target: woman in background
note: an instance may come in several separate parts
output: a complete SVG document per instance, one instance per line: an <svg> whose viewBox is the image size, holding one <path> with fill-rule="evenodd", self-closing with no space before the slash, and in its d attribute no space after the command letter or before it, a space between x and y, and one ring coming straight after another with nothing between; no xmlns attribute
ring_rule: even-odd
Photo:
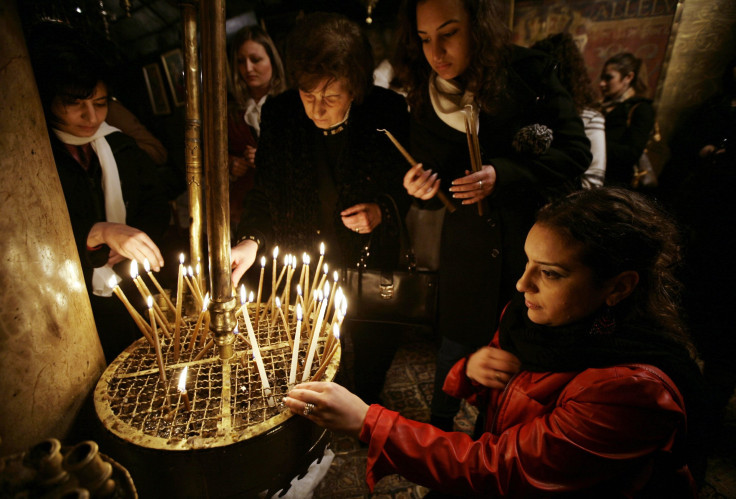
<svg viewBox="0 0 736 499"><path fill-rule="evenodd" d="M568 33L559 33L548 37L536 43L530 48L544 52L554 58L557 63L557 74L560 82L570 94L574 101L577 110L584 124L585 133L591 144L592 162L580 179L582 188L602 187L604 183L606 168L606 146L605 119L598 109L599 103L586 69L585 63L579 49L572 36Z"/></svg>
<svg viewBox="0 0 736 499"><path fill-rule="evenodd" d="M452 497L580 497L697 498L690 466L699 462L702 381L689 340L678 315L677 292L679 285L672 272L679 259L676 227L661 209L642 195L625 189L602 188L578 191L541 209L526 239L527 265L491 343L455 364L443 389L476 405L487 416L483 434L475 440L463 432L444 432L428 424L413 421L379 405L368 405L337 384L313 382L296 386L284 401L292 411L328 428L354 435L368 444L366 480L371 487L381 478L393 472Z"/></svg>
<svg viewBox="0 0 736 499"><path fill-rule="evenodd" d="M647 86L641 74L642 61L629 52L616 54L607 60L601 74L600 85L603 101L601 105L605 120L607 158L606 163L606 185L632 186L634 168L645 148L654 125L654 111L651 100L645 97Z"/></svg>
<svg viewBox="0 0 736 499"><path fill-rule="evenodd" d="M558 82L549 56L510 44L508 28L493 0L413 0L406 2L402 16L395 70L406 91L411 110L411 152L426 168L422 175L419 165L408 172L403 185L416 202L430 209L442 208L436 196L442 179L458 210L445 213L440 246L438 331L442 338L438 358L432 402L432 422L442 429L451 429L461 401L447 396L440 388L452 364L488 342L498 324L499 314L513 292L513 284L523 268L523 240L532 224L535 211L583 173L590 163L591 150L573 101ZM472 174L464 120L465 105L472 104L480 114L479 138L482 168ZM484 205L480 216L477 203Z"/></svg>
<svg viewBox="0 0 736 499"><path fill-rule="evenodd" d="M228 104L228 135L229 169L231 178L230 195L230 213L233 229L237 226L242 211L244 196L252 188L255 174L255 157L260 129L261 109L267 98L278 94L286 89L285 75L282 63L273 41L264 30L257 26L243 27L236 33L231 43L229 71L230 75L230 98Z"/></svg>

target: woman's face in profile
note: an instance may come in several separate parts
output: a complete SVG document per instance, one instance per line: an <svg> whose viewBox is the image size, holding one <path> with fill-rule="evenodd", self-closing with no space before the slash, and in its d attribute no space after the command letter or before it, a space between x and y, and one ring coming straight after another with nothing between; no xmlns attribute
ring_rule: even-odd
<svg viewBox="0 0 736 499"><path fill-rule="evenodd" d="M606 99L615 99L623 95L630 86L631 81L633 78L633 74L623 76L616 66L611 64L607 64L602 72L599 85L603 96Z"/></svg>
<svg viewBox="0 0 736 499"><path fill-rule="evenodd" d="M453 79L463 74L471 62L472 44L469 15L461 0L423 0L418 3L416 8L417 20L417 32L422 44L425 57L434 71L443 79Z"/></svg>
<svg viewBox="0 0 736 499"><path fill-rule="evenodd" d="M55 128L78 137L91 137L96 133L99 127L106 118L108 110L108 94L106 85L102 82L98 82L91 96L85 99L77 99L71 102L66 102L59 96L54 97L51 104L51 111L57 120Z"/></svg>
<svg viewBox="0 0 736 499"><path fill-rule="evenodd" d="M593 271L581 261L579 255L582 248L580 243L571 244L569 239L562 238L556 230L536 223L530 231L526 239L525 250L528 259L524 273L517 283L517 290L524 293L529 319L536 324L551 326L559 326L572 323L591 315L603 305L612 289L610 284L599 285L595 282Z"/></svg>
<svg viewBox="0 0 736 499"><path fill-rule="evenodd" d="M343 121L352 101L352 97L343 80L335 80L325 76L317 85L314 90L309 91L299 88L299 94L307 115L319 129L328 129L338 124Z"/></svg>
<svg viewBox="0 0 736 499"><path fill-rule="evenodd" d="M251 93L262 94L268 93L272 76L272 67L270 59L263 45L252 40L247 40L239 49L237 54L238 70L240 76L251 91Z"/></svg>

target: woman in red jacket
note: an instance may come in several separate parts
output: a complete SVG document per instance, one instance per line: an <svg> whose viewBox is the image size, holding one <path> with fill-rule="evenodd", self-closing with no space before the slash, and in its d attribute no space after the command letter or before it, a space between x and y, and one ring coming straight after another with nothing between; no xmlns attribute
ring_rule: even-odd
<svg viewBox="0 0 736 499"><path fill-rule="evenodd" d="M428 424L411 421L379 405L368 406L338 384L306 382L290 392L284 403L293 411L334 430L350 433L368 444L367 482L370 486L387 474L395 473L444 493L460 495L531 497L561 494L584 497L696 497L694 482L688 465L694 455L692 430L696 424L700 374L692 358L694 353L678 317L675 298L678 287L672 272L678 256L675 227L661 211L643 196L623 189L604 188L574 193L541 209L526 241L527 266L517 285L518 293L507 307L492 343L455 364L443 386L448 394L469 399L486 417L485 432L476 440L461 432L444 432Z"/></svg>

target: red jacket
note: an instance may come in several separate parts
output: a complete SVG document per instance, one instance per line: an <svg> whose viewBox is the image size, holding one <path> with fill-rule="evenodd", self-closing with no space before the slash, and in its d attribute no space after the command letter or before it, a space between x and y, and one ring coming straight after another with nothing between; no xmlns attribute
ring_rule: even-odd
<svg viewBox="0 0 736 499"><path fill-rule="evenodd" d="M660 369L647 365L624 365L565 373L538 373L522 371L515 375L503 391L488 389L469 380L465 374L467 358L453 366L444 384L444 391L488 410L486 432L476 441L461 432L444 432L428 424L412 421L376 404L370 407L359 438L369 444L366 480L371 490L378 479L396 472L414 482L455 495L530 497L563 493L585 497L698 497L688 468L667 462L686 429L686 418L683 399L673 382ZM498 347L497 333L491 345Z"/></svg>

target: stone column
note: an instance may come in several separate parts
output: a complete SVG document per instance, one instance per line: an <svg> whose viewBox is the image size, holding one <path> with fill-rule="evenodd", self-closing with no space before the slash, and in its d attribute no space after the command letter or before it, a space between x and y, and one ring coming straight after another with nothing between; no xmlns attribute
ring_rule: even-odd
<svg viewBox="0 0 736 499"><path fill-rule="evenodd" d="M5 455L20 451L47 437L63 438L70 428L84 399L93 388L104 367L104 358L97 334L61 187L49 142L47 130L20 23L16 3L11 0L0 8L0 112L3 124L0 128L0 438L0 454Z"/></svg>

